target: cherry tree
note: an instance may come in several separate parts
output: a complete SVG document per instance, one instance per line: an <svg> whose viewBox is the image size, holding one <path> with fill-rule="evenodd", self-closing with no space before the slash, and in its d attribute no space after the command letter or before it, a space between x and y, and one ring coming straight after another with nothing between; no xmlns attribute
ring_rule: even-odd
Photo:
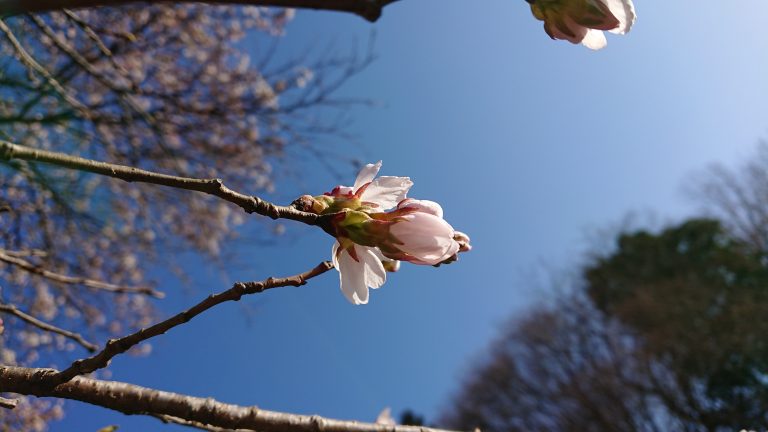
<svg viewBox="0 0 768 432"><path fill-rule="evenodd" d="M139 414L207 430L352 431L427 431L425 427L368 424L267 411L105 380L99 374L115 356L140 349L151 339L224 302L276 288L303 285L335 268L339 272L340 288L349 301L359 305L369 302L369 288L379 288L401 262L435 266L456 262L459 253L471 250L469 237L447 223L437 202L406 198L412 182L406 177L376 177L381 163L365 165L353 185L328 188L326 194L301 196L289 205L277 205L252 194L272 189L272 173L292 151L307 151L322 157L311 141L321 135L339 133L338 124L319 124L303 114L310 109L343 109L356 101L336 99L335 90L369 63L371 57L302 58L275 64L269 40L282 35L296 8L321 9L352 13L374 22L394 0L332 0L219 1L217 5L169 2L31 0L22 2L0 0L0 95L0 285L0 309L5 327L0 346L0 392L83 401L128 414ZM165 295L147 279L144 263L156 260L161 250L186 247L214 257L250 214L317 226L335 239L330 260L295 275L237 283L166 319L159 318L151 300ZM596 49L606 45L602 30L626 33L634 21L634 9L630 0L529 0L532 11L550 36ZM46 421L62 415L59 402L12 397L0 400L5 428L43 430ZM90 353L58 370L33 367L40 358L77 350ZM264 42L263 58L250 58L238 41L255 31Z"/></svg>

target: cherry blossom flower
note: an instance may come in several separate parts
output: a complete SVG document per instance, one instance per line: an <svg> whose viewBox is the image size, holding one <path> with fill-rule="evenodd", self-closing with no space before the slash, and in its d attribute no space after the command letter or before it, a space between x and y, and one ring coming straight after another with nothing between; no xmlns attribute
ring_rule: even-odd
<svg viewBox="0 0 768 432"><path fill-rule="evenodd" d="M526 0L530 4L533 15L544 23L545 32L553 39L567 40L574 44L580 43L589 48L595 50L604 48L607 44L603 30L618 34L624 34L628 32L635 21L636 15L632 0Z"/></svg>
<svg viewBox="0 0 768 432"><path fill-rule="evenodd" d="M376 177L381 166L381 161L375 164L368 164L360 171L353 186L338 186L325 195L311 198L311 209L317 214L333 214L333 231L337 240L332 247L332 257L335 268L339 271L341 291L349 301L355 304L367 304L370 290L381 287L386 280L386 273L399 270L400 260L423 265L437 265L441 263L455 261L456 255L462 248L462 243L454 239L456 232L443 218L443 211L440 205L432 201L408 199L406 195L413 184L408 177Z"/></svg>

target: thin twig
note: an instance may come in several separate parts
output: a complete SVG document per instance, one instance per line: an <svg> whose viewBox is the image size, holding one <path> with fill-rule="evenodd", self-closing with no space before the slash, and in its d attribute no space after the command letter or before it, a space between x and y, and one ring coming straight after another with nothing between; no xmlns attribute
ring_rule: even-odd
<svg viewBox="0 0 768 432"><path fill-rule="evenodd" d="M210 398L202 398L157 390L126 383L79 377L55 387L48 386L48 377L60 373L53 369L41 369L10 366L0 366L0 391L44 397L54 397L81 401L132 415L165 415L229 430L248 429L263 432L449 432L423 426L396 426L331 419L318 416L301 415L263 410L254 406L241 406L223 403Z"/></svg>
<svg viewBox="0 0 768 432"><path fill-rule="evenodd" d="M2 250L0 250L0 261L13 265L31 273L35 274L56 282L75 285L80 285L91 288L115 293L138 294L148 295L157 298L164 298L164 293L148 287L127 287L87 278L81 277L75 277L58 273L45 269L21 258L7 254Z"/></svg>
<svg viewBox="0 0 768 432"><path fill-rule="evenodd" d="M157 173L127 166L102 162L56 152L30 148L2 140L0 140L0 160L20 159L47 163L67 168L96 173L130 182L141 182L206 193L223 199L239 206L249 213L255 213L275 219L283 218L298 221L310 225L316 225L327 231L332 230L328 222L333 215L322 216L298 210L291 206L279 206L263 200L259 197L242 194L226 187L221 179L200 179L175 176Z"/></svg>
<svg viewBox="0 0 768 432"><path fill-rule="evenodd" d="M82 113L85 118L90 118L91 114L89 109L71 95L67 91L53 76L50 72L41 65L27 52L1 17L0 18L0 30L4 33L5 37L13 47L16 52L19 59L26 67L36 72L43 77L48 84L70 105Z"/></svg>
<svg viewBox="0 0 768 432"><path fill-rule="evenodd" d="M141 116L150 124L156 122L135 100L130 92L136 89L127 88L116 85L113 78L108 77L95 69L93 65L74 48L61 39L51 27L47 25L43 19L34 14L28 14L29 18L41 32L50 38L52 42L82 69L100 83L120 96L124 100L128 107Z"/></svg>
<svg viewBox="0 0 768 432"><path fill-rule="evenodd" d="M130 86L133 91L136 91L137 87L136 82L131 79L130 74L124 67L117 62L111 49L106 45L102 39L90 25L73 11L68 9L64 9L63 12L69 19L76 23L97 46L103 55L108 58L113 67L117 71L130 82Z"/></svg>
<svg viewBox="0 0 768 432"><path fill-rule="evenodd" d="M89 373L107 366L111 359L138 344L153 337L163 334L175 327L184 324L203 312L221 303L229 301L238 301L244 295L259 293L273 288L289 286L300 286L305 284L309 279L321 275L333 268L333 263L325 261L308 271L297 275L283 278L269 278L263 281L255 282L237 282L230 289L210 296L191 308L157 324L121 338L109 340L103 350L88 358L77 360L70 367L50 378L50 385L57 385L68 381L76 376Z"/></svg>
<svg viewBox="0 0 768 432"><path fill-rule="evenodd" d="M18 258L27 257L46 257L49 255L48 252L40 249L15 250L3 249L2 252L10 256Z"/></svg>
<svg viewBox="0 0 768 432"><path fill-rule="evenodd" d="M84 339L80 334L57 327L42 321L20 310L17 306L10 304L4 304L0 303L0 312L1 312L13 315L27 323L46 331L58 334L74 340L90 352L94 352L98 350L98 346Z"/></svg>

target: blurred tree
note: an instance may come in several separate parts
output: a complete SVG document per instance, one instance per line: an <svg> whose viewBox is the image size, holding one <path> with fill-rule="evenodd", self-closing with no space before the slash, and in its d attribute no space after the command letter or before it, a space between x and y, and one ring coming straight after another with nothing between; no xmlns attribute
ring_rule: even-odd
<svg viewBox="0 0 768 432"><path fill-rule="evenodd" d="M699 421L708 431L737 426L758 428L768 421L764 407L768 404L768 344L764 337L768 329L768 323L756 318L768 314L768 269L765 265L765 254L755 250L742 241L730 238L717 220L691 220L656 235L644 232L619 236L617 251L586 269L585 274L587 293L600 310L624 323L636 334L643 345L643 350L664 362L674 375L688 409L696 412Z"/></svg>
<svg viewBox="0 0 768 432"><path fill-rule="evenodd" d="M0 139L28 147L51 150L187 177L223 177L230 186L252 193L272 189L273 169L306 153L325 158L328 152L308 144L311 138L342 133L339 123L322 121L344 111L354 101L334 99L333 94L345 80L365 66L371 57L321 55L276 61L276 41L293 15L293 10L163 3L158 4L22 15L0 21ZM154 315L149 297L161 296L146 278L147 263L169 260L174 250L193 250L216 257L243 221L243 212L211 196L123 182L78 171L0 158L0 309L6 330L0 341L0 364L27 365L44 358L50 363L62 358L56 353L97 348L84 339L96 341L150 324ZM59 406L37 401L34 407L24 402L15 410L0 410L0 430L43 430L46 419L61 415ZM245 37L255 52L246 52Z"/></svg>
<svg viewBox="0 0 768 432"><path fill-rule="evenodd" d="M722 164L715 164L700 174L689 186L689 192L696 201L704 204L703 209L706 214L721 220L730 233L760 251L768 252L768 142L760 142L754 153L736 168L730 168Z"/></svg>
<svg viewBox="0 0 768 432"><path fill-rule="evenodd" d="M731 238L716 220L694 219L656 234L642 231L619 235L615 251L584 268L584 282L554 305L538 307L524 319L511 322L483 362L471 372L443 419L447 426L464 429L477 427L485 431L545 430L592 431L722 431L762 427L768 420L764 408L768 403L768 351L764 339L768 326L759 318L768 312L768 273L763 255L741 240Z"/></svg>

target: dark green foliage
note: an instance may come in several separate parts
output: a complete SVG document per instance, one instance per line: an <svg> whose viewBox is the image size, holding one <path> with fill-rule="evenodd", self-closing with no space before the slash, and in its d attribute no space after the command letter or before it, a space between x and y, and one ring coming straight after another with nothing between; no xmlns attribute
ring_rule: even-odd
<svg viewBox="0 0 768 432"><path fill-rule="evenodd" d="M695 401L703 421L710 426L760 425L765 423L765 409L768 405L768 343L768 269L765 265L765 255L751 250L748 246L727 236L718 221L705 219L693 219L655 235L643 231L619 236L616 252L585 269L586 292L600 310L626 324L637 336L646 353L664 362L685 386L690 398Z"/></svg>

